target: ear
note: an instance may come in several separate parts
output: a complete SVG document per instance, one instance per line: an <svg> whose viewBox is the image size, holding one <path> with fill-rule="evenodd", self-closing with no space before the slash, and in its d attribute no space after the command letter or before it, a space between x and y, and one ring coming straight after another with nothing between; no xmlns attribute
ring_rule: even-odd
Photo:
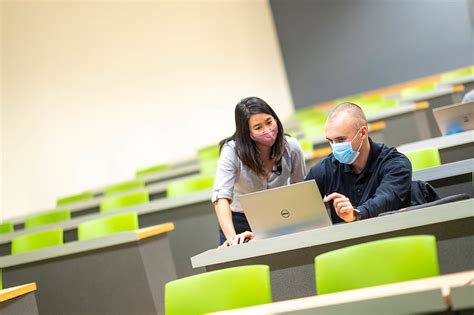
<svg viewBox="0 0 474 315"><path fill-rule="evenodd" d="M361 130L361 135L364 136L368 136L368 126L363 126Z"/></svg>

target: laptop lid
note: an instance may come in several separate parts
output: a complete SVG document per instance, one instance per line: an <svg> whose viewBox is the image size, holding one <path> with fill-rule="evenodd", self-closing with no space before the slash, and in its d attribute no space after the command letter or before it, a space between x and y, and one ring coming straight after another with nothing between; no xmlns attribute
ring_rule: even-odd
<svg viewBox="0 0 474 315"><path fill-rule="evenodd" d="M313 180L303 182L271 189L261 191L240 196L240 202L252 230L257 239L263 239L317 228L330 226L332 224L328 210L323 201L315 180Z"/></svg>
<svg viewBox="0 0 474 315"><path fill-rule="evenodd" d="M433 109L433 113L439 128L443 136L456 133L470 130L474 129L474 102L470 102L462 104L462 103L445 106Z"/></svg>

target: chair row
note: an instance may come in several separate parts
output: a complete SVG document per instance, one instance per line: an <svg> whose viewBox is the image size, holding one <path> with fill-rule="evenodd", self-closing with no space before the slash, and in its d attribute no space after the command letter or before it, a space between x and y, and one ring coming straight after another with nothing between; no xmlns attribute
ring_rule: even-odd
<svg viewBox="0 0 474 315"><path fill-rule="evenodd" d="M101 237L115 233L126 231L131 231L139 229L138 216L136 212L129 212L88 221L83 223L78 226L78 241ZM11 250L12 255L19 254L48 247L62 245L63 243L63 230L59 228L50 229L23 235L13 239L12 241Z"/></svg>
<svg viewBox="0 0 474 315"><path fill-rule="evenodd" d="M138 180L124 183L115 186L112 193L106 194L104 199L100 203L100 212L106 212L136 205L148 203L150 199L148 191L144 190L145 188L143 180ZM168 198L179 197L194 192L211 188L213 184L214 176L201 176L183 180L179 180L170 184L167 189L166 193ZM72 211L68 208L58 208L58 209L29 217L25 221L25 229L27 229L39 226L63 221L70 220ZM0 234L14 232L14 227L12 223L4 223L0 225ZM82 201L93 198L88 197L84 199L74 197L70 199L76 201ZM64 202L60 205L66 205Z"/></svg>
<svg viewBox="0 0 474 315"><path fill-rule="evenodd" d="M329 252L316 256L314 261L315 271L315 281L318 295L369 287L435 276L439 276L439 269L435 237L428 235L419 235L392 238L355 245ZM179 314L199 314L222 311L231 309L270 303L272 299L269 267L265 265L251 265L231 268L209 272L172 281L165 285L165 311L166 315Z"/></svg>
<svg viewBox="0 0 474 315"><path fill-rule="evenodd" d="M444 73L440 75L399 85L400 86L379 90L381 91L363 93L337 99L316 105L299 109L294 112L286 125L290 126L289 132L310 139L324 133L324 127L328 110L343 102L350 102L355 103L362 107L365 113L368 117L381 111L394 109L418 101L425 100L441 93L446 93L451 94L459 91L450 86L462 82L474 81L474 67L467 67L460 69ZM423 96L428 97L423 100Z"/></svg>

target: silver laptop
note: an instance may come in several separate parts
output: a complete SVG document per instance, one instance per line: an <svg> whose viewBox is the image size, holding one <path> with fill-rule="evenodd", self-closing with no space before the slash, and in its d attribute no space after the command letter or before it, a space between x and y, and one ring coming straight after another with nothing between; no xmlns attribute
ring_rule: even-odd
<svg viewBox="0 0 474 315"><path fill-rule="evenodd" d="M322 198L316 183L314 180L308 181L280 187L243 195L240 196L240 202L252 230L257 239L263 239L313 229L330 226L332 224L329 213L329 209L322 200Z"/></svg>
<svg viewBox="0 0 474 315"><path fill-rule="evenodd" d="M443 136L456 133L470 130L474 129L474 102L470 102L462 104L462 103L445 106L433 109L433 113L439 128Z"/></svg>

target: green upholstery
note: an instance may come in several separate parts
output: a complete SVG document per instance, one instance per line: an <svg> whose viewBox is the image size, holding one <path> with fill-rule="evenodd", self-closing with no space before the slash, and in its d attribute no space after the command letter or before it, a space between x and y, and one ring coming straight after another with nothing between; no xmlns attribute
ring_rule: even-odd
<svg viewBox="0 0 474 315"><path fill-rule="evenodd" d="M81 240L96 238L119 232L137 230L139 227L138 220L138 216L136 212L130 212L97 219L93 220L82 223L78 225L78 239Z"/></svg>
<svg viewBox="0 0 474 315"><path fill-rule="evenodd" d="M132 206L142 204L149 203L149 195L147 191L138 191L138 192L108 197L103 199L100 204L100 211L103 212L111 211Z"/></svg>
<svg viewBox="0 0 474 315"><path fill-rule="evenodd" d="M39 214L28 218L25 221L25 229L28 229L39 226L49 224L70 220L71 216L70 209L65 208L59 209L49 212L43 214Z"/></svg>
<svg viewBox="0 0 474 315"><path fill-rule="evenodd" d="M12 255L23 253L44 248L63 244L63 230L58 228L59 229L54 229L42 231L25 235L23 235L13 239L11 245L11 249Z"/></svg>
<svg viewBox="0 0 474 315"><path fill-rule="evenodd" d="M444 82L448 82L453 81L457 79L467 77L469 76L474 77L474 67L468 67L460 69L444 73L441 77L441 81Z"/></svg>
<svg viewBox="0 0 474 315"><path fill-rule="evenodd" d="M427 93L428 92L435 91L438 87L438 83L436 82L426 82L411 87L405 88L400 91L400 95L402 99L405 99L413 97L419 94Z"/></svg>
<svg viewBox="0 0 474 315"><path fill-rule="evenodd" d="M168 164L160 164L149 167L141 169L136 171L136 177L141 177L146 176L148 175L162 172L167 171L170 169L170 165Z"/></svg>
<svg viewBox="0 0 474 315"><path fill-rule="evenodd" d="M104 188L104 195L106 196L110 196L118 193L122 193L128 191L128 190L144 188L145 184L143 179L136 179L134 180L120 183L108 186Z"/></svg>
<svg viewBox="0 0 474 315"><path fill-rule="evenodd" d="M306 138L298 140L301 146L303 152L312 152L313 150L313 143L311 139Z"/></svg>
<svg viewBox="0 0 474 315"><path fill-rule="evenodd" d="M69 204L74 203L81 201L92 199L94 198L94 194L91 192L82 192L84 193L58 198L56 202L57 206L61 206Z"/></svg>
<svg viewBox="0 0 474 315"><path fill-rule="evenodd" d="M436 247L436 240L434 236L422 235L420 236L408 236L385 239L352 246L336 250L319 255L315 259L316 286L318 294L323 294L368 287L435 276L439 275L439 270Z"/></svg>
<svg viewBox="0 0 474 315"><path fill-rule="evenodd" d="M182 196L190 193L195 192L202 190L211 189L213 186L214 176L200 176L186 179L178 180L170 184L167 189L167 198Z"/></svg>
<svg viewBox="0 0 474 315"><path fill-rule="evenodd" d="M9 233L14 231L14 227L12 223L4 223L0 224L0 234L2 234Z"/></svg>
<svg viewBox="0 0 474 315"><path fill-rule="evenodd" d="M426 148L428 149L417 150L404 153L410 161L412 165L412 171L415 171L423 169L441 165L441 161L439 151L437 148Z"/></svg>
<svg viewBox="0 0 474 315"><path fill-rule="evenodd" d="M199 169L201 174L215 174L219 157L219 146L216 144L200 148L197 152L198 159L199 165Z"/></svg>
<svg viewBox="0 0 474 315"><path fill-rule="evenodd" d="M250 265L219 270L200 274L180 279L170 282L165 285L165 315L185 314L188 315L201 314L263 304L272 302L269 267L264 265Z"/></svg>

